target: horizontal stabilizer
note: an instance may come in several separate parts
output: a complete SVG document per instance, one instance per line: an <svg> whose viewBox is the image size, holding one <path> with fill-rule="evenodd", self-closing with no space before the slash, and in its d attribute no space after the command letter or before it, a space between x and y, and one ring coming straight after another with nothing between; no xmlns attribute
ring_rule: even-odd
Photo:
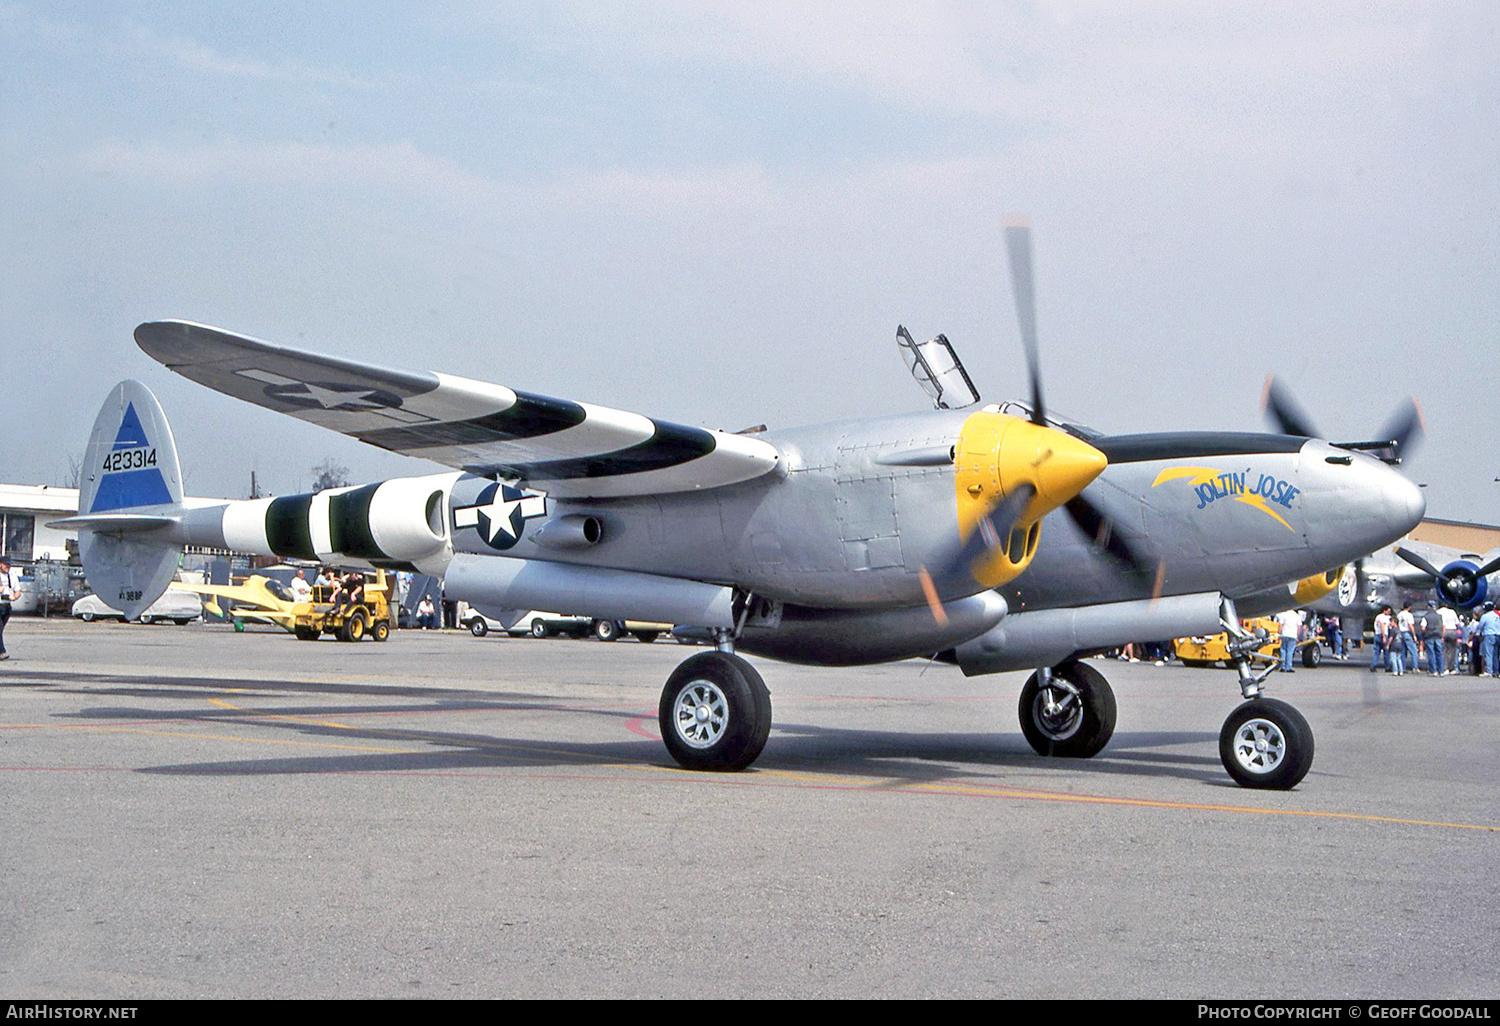
<svg viewBox="0 0 1500 1026"><path fill-rule="evenodd" d="M71 517L49 522L46 527L62 530L88 529L104 533L133 533L151 530L179 523L181 518L176 514L96 513Z"/></svg>

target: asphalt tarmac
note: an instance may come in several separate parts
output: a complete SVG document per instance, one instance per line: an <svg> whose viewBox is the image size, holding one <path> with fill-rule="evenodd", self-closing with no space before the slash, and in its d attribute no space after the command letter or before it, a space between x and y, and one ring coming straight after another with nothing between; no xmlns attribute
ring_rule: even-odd
<svg viewBox="0 0 1500 1026"><path fill-rule="evenodd" d="M1095 661L1116 688L1121 717L1112 743L1094 760L1067 762L1034 756L1016 726L1019 673L965 680L954 668L913 662L835 671L756 661L772 690L777 722L762 759L744 774L698 774L674 768L658 739L655 712L661 683L690 650L675 644L468 637L467 633L399 632L386 644L303 643L276 631L16 620L5 631L13 659L0 664L0 996L9 998L334 997L853 997L1494 998L1500 991L1495 940L1500 909L1500 687L1488 678L1371 675L1361 666L1329 665L1272 681L1271 693L1301 708L1316 732L1317 760L1297 790L1270 793L1235 787L1218 762L1217 730L1239 698L1233 672Z"/></svg>

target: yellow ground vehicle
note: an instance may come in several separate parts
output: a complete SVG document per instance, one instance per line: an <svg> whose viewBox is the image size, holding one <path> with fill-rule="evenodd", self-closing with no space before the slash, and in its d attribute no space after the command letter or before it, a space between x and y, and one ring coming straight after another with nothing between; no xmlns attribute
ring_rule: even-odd
<svg viewBox="0 0 1500 1026"><path fill-rule="evenodd" d="M1194 667L1230 666L1227 634L1221 633L1213 636L1197 636L1180 638L1175 641L1175 653L1184 665ZM1279 658L1280 648L1279 628L1275 619L1270 617L1258 617L1242 620L1243 627L1252 633L1263 629L1267 635L1266 643L1256 649L1256 656L1273 660ZM1317 636L1310 636L1298 641L1303 667L1313 668L1321 664L1322 652Z"/></svg>
<svg viewBox="0 0 1500 1026"><path fill-rule="evenodd" d="M1175 639L1175 653L1184 665L1194 667L1206 667L1229 664L1228 637L1225 632L1210 636L1194 636ZM1275 619L1268 617L1259 617L1242 620L1242 626L1252 633L1263 629L1268 635L1268 641L1256 650L1256 654L1273 660L1279 652L1279 631Z"/></svg>
<svg viewBox="0 0 1500 1026"><path fill-rule="evenodd" d="M289 629L300 640L316 640L324 633L333 634L338 640L352 642L371 637L379 643L388 640L394 621L389 600L389 592L385 571L379 570L375 581L366 580L362 601L335 609L333 598L334 589L330 587L314 587L311 602L294 603L290 611Z"/></svg>
<svg viewBox="0 0 1500 1026"><path fill-rule="evenodd" d="M309 601L298 601L288 587L261 575L253 575L239 584L227 585L178 586L209 597L209 611L233 621L239 629L247 619L278 625L302 640L316 640L324 633L330 633L340 640L357 641L371 636L377 641L386 641L394 623L389 600L389 590L385 571L379 570L373 581L366 579L363 602L334 611L332 587L313 588Z"/></svg>

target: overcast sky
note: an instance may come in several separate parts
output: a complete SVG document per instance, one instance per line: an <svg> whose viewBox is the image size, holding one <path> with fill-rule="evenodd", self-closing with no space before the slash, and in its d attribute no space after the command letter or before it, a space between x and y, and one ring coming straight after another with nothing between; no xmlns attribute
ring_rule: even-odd
<svg viewBox="0 0 1500 1026"><path fill-rule="evenodd" d="M954 340L986 400L1024 397L1027 388L1001 239L1005 214L1024 211L1034 225L1042 357L1049 405L1105 431L1262 428L1258 397L1267 371L1279 373L1330 438L1368 438L1407 393L1424 404L1430 435L1408 469L1427 489L1430 516L1500 523L1496 374L1500 326L1500 6L1492 3L825 3L199 4L0 2L0 341L5 361L0 481L62 484L111 385L130 376L154 389L174 425L191 494L243 496L252 468L268 492L306 490L316 463L333 456L362 481L422 471L427 467L218 395L168 372L135 348L130 332L143 320L179 317L358 360L446 371L703 426L791 425L925 408L892 343L897 323Z"/></svg>

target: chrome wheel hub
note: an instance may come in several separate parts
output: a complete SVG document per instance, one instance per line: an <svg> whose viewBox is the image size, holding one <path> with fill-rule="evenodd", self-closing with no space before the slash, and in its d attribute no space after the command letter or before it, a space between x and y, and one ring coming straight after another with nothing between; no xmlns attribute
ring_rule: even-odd
<svg viewBox="0 0 1500 1026"><path fill-rule="evenodd" d="M712 682L700 679L691 682L680 691L674 705L673 720L679 738L690 747L697 749L709 749L722 738L729 721L727 703L724 693Z"/></svg>
<svg viewBox="0 0 1500 1026"><path fill-rule="evenodd" d="M1287 754L1287 743L1284 735L1277 725L1267 719L1253 718L1240 725L1234 734L1233 745L1233 754L1237 762L1245 771L1255 774L1266 774L1276 769Z"/></svg>

